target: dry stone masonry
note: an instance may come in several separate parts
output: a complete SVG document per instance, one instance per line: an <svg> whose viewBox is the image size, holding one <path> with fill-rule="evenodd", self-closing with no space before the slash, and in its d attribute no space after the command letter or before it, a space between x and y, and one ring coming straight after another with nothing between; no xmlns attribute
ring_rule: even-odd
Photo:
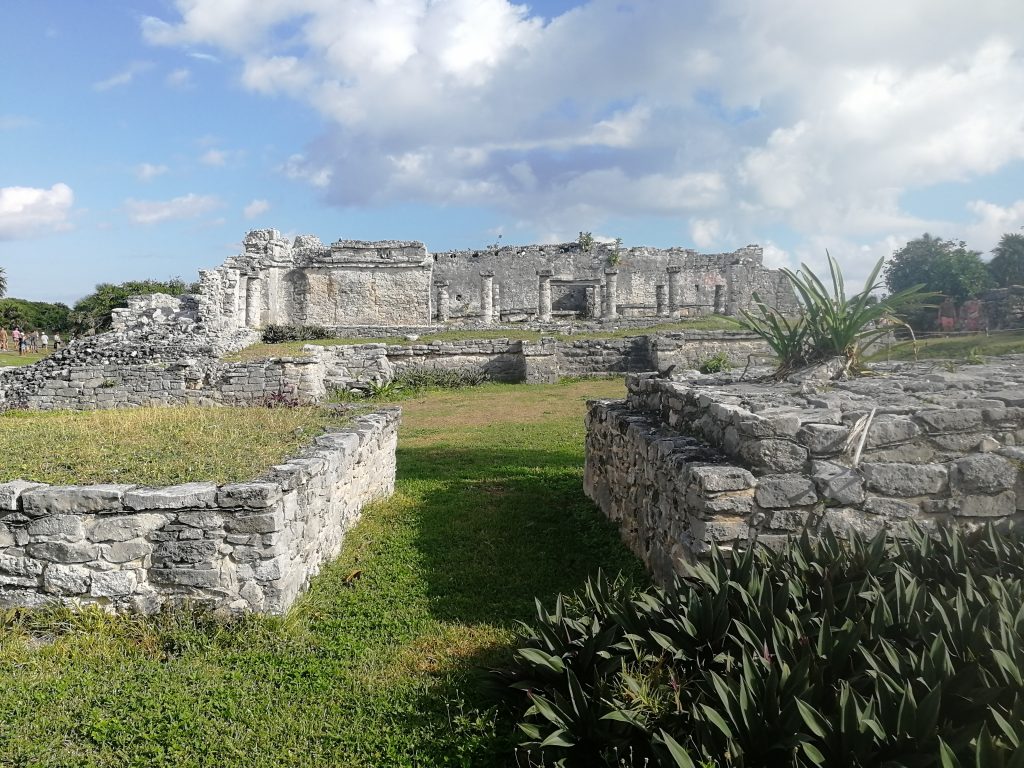
<svg viewBox="0 0 1024 768"><path fill-rule="evenodd" d="M678 382L645 375L628 377L628 396L624 402L594 401L587 415L585 491L622 530L623 538L664 583L684 560L706 553L711 545L756 538L771 544L808 527L813 533L826 523L839 530L853 528L868 534L915 524L927 529L943 524L974 526L989 521L1019 521L1024 513L1024 356L951 372L932 365L892 365L883 375L840 382L817 392L807 385L743 383L724 377L695 377Z"/></svg>
<svg viewBox="0 0 1024 768"><path fill-rule="evenodd" d="M365 504L393 493L399 409L384 409L317 438L304 454L272 468L257 481L219 486L204 482L155 488L127 485L53 486L17 481L0 484L0 606L37 606L54 600L76 605L95 604L150 613L165 604L187 600L234 611L284 612L326 561L337 554L347 531L356 523Z"/></svg>

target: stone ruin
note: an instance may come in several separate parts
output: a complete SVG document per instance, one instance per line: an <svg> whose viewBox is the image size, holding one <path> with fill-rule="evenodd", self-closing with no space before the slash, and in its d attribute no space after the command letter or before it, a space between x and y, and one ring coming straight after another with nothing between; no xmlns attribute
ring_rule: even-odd
<svg viewBox="0 0 1024 768"><path fill-rule="evenodd" d="M736 381L736 377L692 375L676 382L648 374L628 377L626 401L592 401L587 418L585 490L609 518L619 523L624 540L663 584L669 582L683 562L706 554L714 543L727 548L736 540L780 545L787 536L828 525L839 532L853 529L869 535L884 529L898 533L910 524L931 530L940 525L975 527L991 521L1006 525L1024 520L1024 355L951 371L939 365L903 364L876 367L876 375L815 388L805 383Z"/></svg>
<svg viewBox="0 0 1024 768"><path fill-rule="evenodd" d="M216 269L201 272L204 297L228 326L256 328L271 324L337 326L425 326L450 323L549 322L561 320L616 320L633 317L670 318L716 314L732 316L753 305L753 294L784 312L796 310L795 296L781 271L764 268L761 247L752 245L730 253L704 255L688 249L620 248L603 243L584 248L579 243L494 247L483 250L428 253L421 241L337 241L328 246L312 235L297 236L291 244L274 229L250 231L244 239L244 250Z"/></svg>

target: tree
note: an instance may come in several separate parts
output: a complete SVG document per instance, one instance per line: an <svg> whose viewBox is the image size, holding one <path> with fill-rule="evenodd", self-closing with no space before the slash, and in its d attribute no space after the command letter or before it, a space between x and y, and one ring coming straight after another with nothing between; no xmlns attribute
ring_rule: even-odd
<svg viewBox="0 0 1024 768"><path fill-rule="evenodd" d="M993 251L995 255L989 264L989 270L996 286L1005 287L1012 285L1024 285L1024 234L1008 233L1003 235L999 243Z"/></svg>
<svg viewBox="0 0 1024 768"><path fill-rule="evenodd" d="M890 292L897 293L921 284L926 291L961 302L980 293L991 285L991 277L985 263L981 261L979 252L967 249L965 241L943 240L925 233L922 237L912 240L896 252L885 268L885 283ZM908 322L916 329L930 329L934 324L935 314L933 309L923 309L909 315Z"/></svg>
<svg viewBox="0 0 1024 768"><path fill-rule="evenodd" d="M108 331L112 324L113 309L127 307L129 297L143 294L162 293L177 296L186 293L198 292L198 283L188 284L179 278L172 278L166 281L145 280L141 281L131 281L120 284L101 283L97 285L94 292L77 302L73 309L73 320L76 333L99 332Z"/></svg>
<svg viewBox="0 0 1024 768"><path fill-rule="evenodd" d="M70 308L61 303L34 302L15 298L0 299L0 325L7 327L18 325L27 330L44 330L66 333L73 329L70 320Z"/></svg>
<svg viewBox="0 0 1024 768"><path fill-rule="evenodd" d="M0 297L3 297L6 293L7 286L5 273L4 269L0 266Z"/></svg>

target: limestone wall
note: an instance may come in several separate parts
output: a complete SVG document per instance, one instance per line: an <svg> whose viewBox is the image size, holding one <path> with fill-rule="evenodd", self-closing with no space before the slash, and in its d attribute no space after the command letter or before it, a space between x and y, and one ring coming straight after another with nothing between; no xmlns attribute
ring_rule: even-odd
<svg viewBox="0 0 1024 768"><path fill-rule="evenodd" d="M157 489L131 485L51 486L16 481L0 485L0 605L36 606L52 600L154 613L165 603L189 600L220 608L283 613L327 560L337 554L347 531L356 523L365 504L393 493L399 409L384 409L317 438L303 455L274 467L257 481L219 486L201 482Z"/></svg>
<svg viewBox="0 0 1024 768"><path fill-rule="evenodd" d="M897 529L912 523L928 528L943 524L974 525L991 520L1024 520L1024 358L1010 364L975 366L963 373L948 373L926 367L895 369L884 379L853 380L810 395L794 385L718 384L668 381L650 377L629 377L625 403L593 402L587 417L586 491L611 518L620 521L624 537L661 580L667 580L679 558L703 554L713 541L727 546L733 539L757 538L773 544L785 535L826 524L871 533L884 528ZM853 457L864 436L859 460ZM872 408L876 414L864 432Z"/></svg>

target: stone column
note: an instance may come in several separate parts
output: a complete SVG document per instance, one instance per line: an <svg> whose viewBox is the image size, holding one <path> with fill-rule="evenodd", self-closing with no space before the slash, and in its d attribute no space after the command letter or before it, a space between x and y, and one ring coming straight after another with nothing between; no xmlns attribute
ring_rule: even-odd
<svg viewBox="0 0 1024 768"><path fill-rule="evenodd" d="M605 269L606 280L605 287L604 319L616 319L618 314L617 307L617 280L618 270L612 269Z"/></svg>
<svg viewBox="0 0 1024 768"><path fill-rule="evenodd" d="M723 315L726 313L725 286L719 284L714 286L714 303L713 308L714 314Z"/></svg>
<svg viewBox="0 0 1024 768"><path fill-rule="evenodd" d="M493 282L492 297L493 316L496 322L501 323L501 317L500 286L498 282Z"/></svg>
<svg viewBox="0 0 1024 768"><path fill-rule="evenodd" d="M552 318L552 314L551 279L553 275L553 270L540 270L537 272L538 278L538 315L537 319L541 322L549 322Z"/></svg>
<svg viewBox="0 0 1024 768"><path fill-rule="evenodd" d="M668 276L668 314L673 317L677 315L681 301L681 292L680 288L681 272L682 268L679 266L670 266L667 268Z"/></svg>
<svg viewBox="0 0 1024 768"><path fill-rule="evenodd" d="M488 325L493 322L493 272L480 272L481 282L481 298L480 319L483 324Z"/></svg>
<svg viewBox="0 0 1024 768"><path fill-rule="evenodd" d="M436 281L434 284L437 291L437 318L438 322L445 323L449 321L450 317L450 300L449 291L450 281Z"/></svg>
<svg viewBox="0 0 1024 768"><path fill-rule="evenodd" d="M257 328L261 326L262 322L262 280L258 277L247 277L246 304L246 326L252 328Z"/></svg>
<svg viewBox="0 0 1024 768"><path fill-rule="evenodd" d="M599 307L599 286L593 285L589 285L585 287L586 293L586 318L596 318L600 316Z"/></svg>
<svg viewBox="0 0 1024 768"><path fill-rule="evenodd" d="M655 285L656 307L656 315L659 317L667 317L669 313L667 304L666 285L662 284Z"/></svg>

